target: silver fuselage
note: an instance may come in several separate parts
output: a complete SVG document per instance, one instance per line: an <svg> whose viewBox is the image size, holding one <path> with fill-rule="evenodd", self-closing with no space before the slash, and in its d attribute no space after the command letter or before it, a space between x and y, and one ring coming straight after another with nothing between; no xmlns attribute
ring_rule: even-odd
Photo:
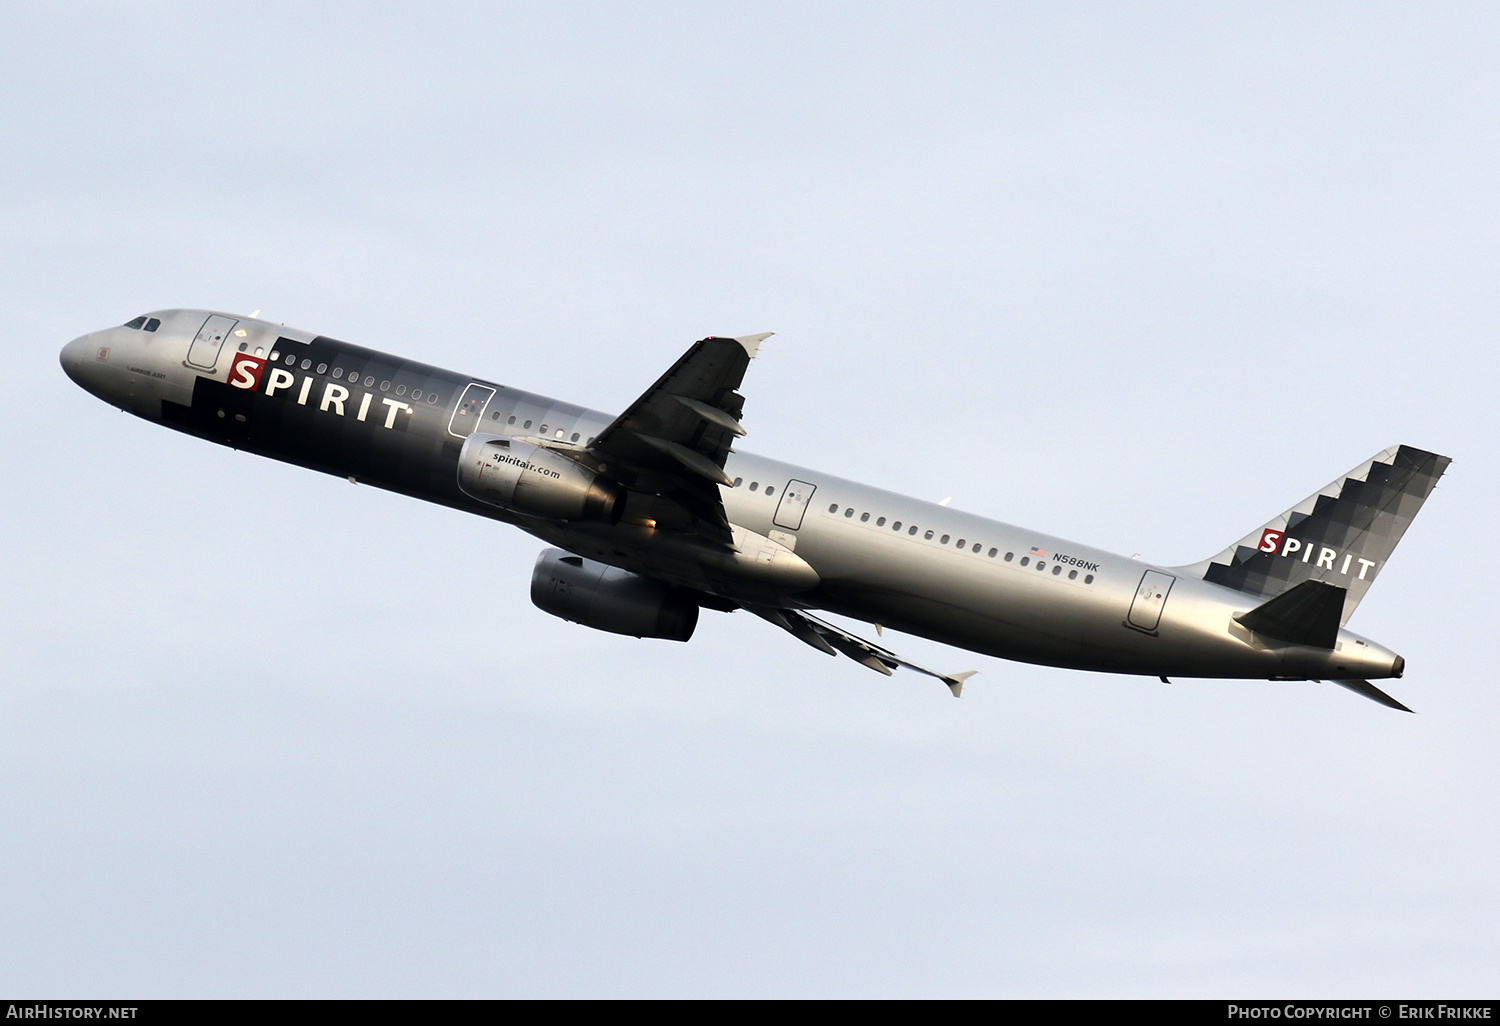
<svg viewBox="0 0 1500 1026"><path fill-rule="evenodd" d="M1261 638L1232 619L1260 603L1256 597L1126 557L749 453L732 452L724 470L738 484L720 488L728 520L804 569L797 574L760 573L754 560L726 561L697 542L628 516L618 524L581 524L523 516L466 496L455 481L464 437L477 430L562 447L585 446L614 419L612 415L257 320L196 310L157 311L155 332L120 326L83 336L65 347L61 362L72 379L100 398L141 417L215 442L505 521L562 549L733 601L825 610L993 656L1061 667L1165 676L1340 679L1400 676L1404 662L1392 651L1342 629L1333 651ZM235 387L230 377L254 372L256 387ZM784 506L790 490L799 508Z"/></svg>

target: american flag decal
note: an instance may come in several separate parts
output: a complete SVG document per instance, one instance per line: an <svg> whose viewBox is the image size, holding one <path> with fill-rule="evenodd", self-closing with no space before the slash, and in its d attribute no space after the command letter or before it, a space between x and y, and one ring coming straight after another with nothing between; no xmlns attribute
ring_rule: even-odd
<svg viewBox="0 0 1500 1026"><path fill-rule="evenodd" d="M1047 550L1034 546L1030 550L1030 555L1038 557L1045 557L1047 554Z"/></svg>

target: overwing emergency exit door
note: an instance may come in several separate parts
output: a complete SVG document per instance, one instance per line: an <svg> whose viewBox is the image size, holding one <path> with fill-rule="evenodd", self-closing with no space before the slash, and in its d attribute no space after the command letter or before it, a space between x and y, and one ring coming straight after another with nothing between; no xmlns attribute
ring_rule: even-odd
<svg viewBox="0 0 1500 1026"><path fill-rule="evenodd" d="M472 382L466 388L450 420L449 433L463 439L479 429L484 410L496 390L492 387Z"/></svg>

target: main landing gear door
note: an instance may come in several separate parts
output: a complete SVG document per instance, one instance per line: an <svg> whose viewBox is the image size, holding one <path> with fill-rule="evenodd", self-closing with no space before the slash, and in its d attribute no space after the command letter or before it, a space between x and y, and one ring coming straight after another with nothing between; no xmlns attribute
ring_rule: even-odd
<svg viewBox="0 0 1500 1026"><path fill-rule="evenodd" d="M1131 606L1128 616L1130 625L1148 631L1153 631L1157 629L1166 600L1175 580L1173 576L1149 569L1144 574Z"/></svg>
<svg viewBox="0 0 1500 1026"><path fill-rule="evenodd" d="M791 480L783 490L782 498L772 519L776 526L795 531L799 529L816 486L806 482Z"/></svg>
<svg viewBox="0 0 1500 1026"><path fill-rule="evenodd" d="M213 370L221 348L226 338L237 323L237 320L212 314L206 321L191 344L187 356L188 365L206 370Z"/></svg>
<svg viewBox="0 0 1500 1026"><path fill-rule="evenodd" d="M496 390L492 387L472 382L466 388L450 420L449 433L457 437L465 438L479 429L484 410Z"/></svg>

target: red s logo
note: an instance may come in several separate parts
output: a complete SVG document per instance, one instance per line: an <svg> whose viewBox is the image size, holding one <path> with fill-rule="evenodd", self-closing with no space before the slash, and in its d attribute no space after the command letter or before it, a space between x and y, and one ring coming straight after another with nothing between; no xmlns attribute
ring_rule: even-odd
<svg viewBox="0 0 1500 1026"><path fill-rule="evenodd" d="M1268 553L1276 553L1284 534L1283 530L1265 529L1262 534L1261 540L1257 551Z"/></svg>
<svg viewBox="0 0 1500 1026"><path fill-rule="evenodd" d="M254 391L258 386L261 375L266 363L264 358L237 353L234 357L229 374L229 384L237 388Z"/></svg>

